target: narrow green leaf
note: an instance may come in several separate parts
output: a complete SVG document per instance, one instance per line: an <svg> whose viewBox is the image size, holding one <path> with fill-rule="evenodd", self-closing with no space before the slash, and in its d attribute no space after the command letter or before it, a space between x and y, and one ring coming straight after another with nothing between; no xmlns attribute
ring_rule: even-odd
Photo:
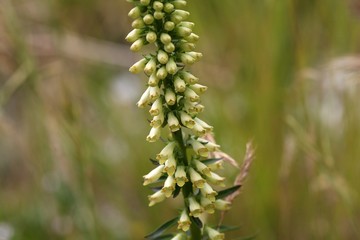
<svg viewBox="0 0 360 240"><path fill-rule="evenodd" d="M258 234L254 234L254 235L243 237L238 237L234 239L231 240L251 240L256 239L257 235Z"/></svg>
<svg viewBox="0 0 360 240"><path fill-rule="evenodd" d="M199 218L196 218L192 216L190 218L191 222L195 224L197 227L201 229L203 227L203 223L202 222Z"/></svg>
<svg viewBox="0 0 360 240"><path fill-rule="evenodd" d="M175 236L172 234L165 234L167 235L162 235L158 237L157 237L153 240L169 240L173 238Z"/></svg>
<svg viewBox="0 0 360 240"><path fill-rule="evenodd" d="M148 160L150 160L152 164L158 166L159 164L159 162L158 161L151 158Z"/></svg>
<svg viewBox="0 0 360 240"><path fill-rule="evenodd" d="M202 163L207 164L211 164L223 159L224 158L209 158L211 159L202 160Z"/></svg>
<svg viewBox="0 0 360 240"><path fill-rule="evenodd" d="M233 193L238 190L241 186L239 185L235 185L237 186L234 186L224 190L218 192L218 195L216 197L217 199L221 199Z"/></svg>
<svg viewBox="0 0 360 240"><path fill-rule="evenodd" d="M177 185L176 184L175 189L173 193L173 198L176 198L179 194L181 190L181 188Z"/></svg>
<svg viewBox="0 0 360 240"><path fill-rule="evenodd" d="M153 232L146 236L144 237L147 239L154 240L158 239L165 230L171 227L177 223L178 219L178 217L175 217L162 225Z"/></svg>
<svg viewBox="0 0 360 240"><path fill-rule="evenodd" d="M225 232L232 231L240 229L240 226L230 226L222 225L218 227L219 231L221 232Z"/></svg>

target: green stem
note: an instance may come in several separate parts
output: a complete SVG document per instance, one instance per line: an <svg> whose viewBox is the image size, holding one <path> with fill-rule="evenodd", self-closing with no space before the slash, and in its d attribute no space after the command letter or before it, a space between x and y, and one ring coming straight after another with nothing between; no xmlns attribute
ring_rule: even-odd
<svg viewBox="0 0 360 240"><path fill-rule="evenodd" d="M185 146L182 134L182 130L181 129L173 133L174 140L178 143L179 147L180 147L181 153L179 157L179 161L183 163L186 167L187 166L189 165L189 161L187 158L186 146ZM201 231L196 224L192 224L190 229L191 233L191 239L194 240L199 240L202 238L201 233ZM185 199L189 197L192 192L192 186L191 182L187 182L183 187L182 190L184 201L185 206L188 207L186 202Z"/></svg>
<svg viewBox="0 0 360 240"><path fill-rule="evenodd" d="M201 233L200 228L198 228L195 224L191 224L190 230L191 232L191 239L194 240L201 240L202 238L202 237Z"/></svg>

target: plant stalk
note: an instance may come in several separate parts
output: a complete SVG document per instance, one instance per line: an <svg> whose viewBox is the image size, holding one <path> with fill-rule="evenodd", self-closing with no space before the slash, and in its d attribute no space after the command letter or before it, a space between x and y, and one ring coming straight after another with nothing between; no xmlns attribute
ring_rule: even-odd
<svg viewBox="0 0 360 240"><path fill-rule="evenodd" d="M189 165L189 161L187 158L186 146L185 146L182 134L182 130L181 129L173 133L174 140L176 141L180 148L181 152L179 159L184 165L184 166L188 166ZM183 186L182 191L184 199L184 203L186 207L187 208L188 208L188 204L186 200L188 198L192 191L192 186L191 182L188 182ZM199 240L202 238L201 233L201 229L195 224L191 224L190 230L191 232L191 239L194 240Z"/></svg>

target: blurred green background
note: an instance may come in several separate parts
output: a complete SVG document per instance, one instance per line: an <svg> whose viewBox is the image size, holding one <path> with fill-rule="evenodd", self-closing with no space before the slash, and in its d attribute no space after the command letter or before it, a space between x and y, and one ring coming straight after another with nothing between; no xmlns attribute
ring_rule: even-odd
<svg viewBox="0 0 360 240"><path fill-rule="evenodd" d="M145 87L145 76L131 76L126 70L140 56L130 52L124 38L129 31L131 22L127 14L132 5L123 0L0 0L0 240L81 239L140 239L160 224L174 216L182 202L169 200L151 208L147 207L150 190L142 186L142 178L152 167L148 159L161 149L161 143L150 144L144 140L149 130L147 112L134 106ZM197 49L204 54L204 59L193 67L193 71L209 89L202 99L206 108L202 117L215 127L216 138L223 150L242 162L246 142L252 139L256 147L256 158L242 192L225 218L225 224L242 226L239 230L228 234L228 239L257 234L257 239L272 240L324 239L329 240L360 239L360 210L359 187L360 157L360 2L356 0L199 0L187 2L191 18L196 24L195 32L201 37ZM230 185L237 173L228 164L222 174L227 176ZM216 216L208 220L215 223Z"/></svg>

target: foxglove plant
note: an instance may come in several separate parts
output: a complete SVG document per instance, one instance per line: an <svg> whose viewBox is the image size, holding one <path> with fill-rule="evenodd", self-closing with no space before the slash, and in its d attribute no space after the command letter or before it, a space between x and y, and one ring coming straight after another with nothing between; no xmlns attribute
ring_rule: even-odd
<svg viewBox="0 0 360 240"><path fill-rule="evenodd" d="M149 112L152 118L150 122L151 129L146 139L150 142L158 141L164 131L169 134L164 147L157 155L153 163L157 166L144 177L144 185L164 182L160 189L148 197L150 207L172 196L176 198L181 191L184 199L184 208L179 212L179 216L163 225L160 229L147 237L151 239L157 239L165 228L177 223L179 232L168 239L189 239L198 240L204 238L213 240L224 239L224 234L205 224L201 217L204 213L213 214L217 210L224 211L230 209L230 202L221 199L238 189L237 187L219 191L214 190L213 186L223 186L225 178L220 176L214 172L221 166L222 160L214 157L220 146L208 139L214 127L197 117L204 110L204 106L200 104L200 95L206 91L207 87L198 83L199 78L190 73L188 67L201 59L202 54L194 51L195 45L199 38L193 31L194 23L187 21L190 14L184 8L187 2L183 0L127 0L135 5L128 14L133 20L132 25L134 29L127 35L126 40L132 43L130 50L137 52L142 50L145 45L154 44L155 48L154 52L145 54L143 58L130 67L129 71L136 74L144 72L148 78L147 88L136 105L141 108L150 107Z"/></svg>

